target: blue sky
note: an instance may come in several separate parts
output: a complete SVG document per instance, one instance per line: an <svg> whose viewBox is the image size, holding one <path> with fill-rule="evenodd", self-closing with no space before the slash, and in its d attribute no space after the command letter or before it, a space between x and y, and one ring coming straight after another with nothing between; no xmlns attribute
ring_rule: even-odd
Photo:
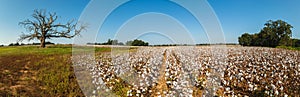
<svg viewBox="0 0 300 97"><path fill-rule="evenodd" d="M69 0L21 0L1 0L0 3L0 44L3 44L8 45L8 44L13 42L14 44L18 39L18 38L21 33L26 31L25 29L18 25L19 22L29 18L32 14L34 9L46 9L47 11L56 12L59 17L60 15L60 20L66 21L70 19L78 19L82 10L84 9L87 4L88 4L89 0L72 0L72 2ZM54 40L49 40L57 43L72 43L72 41L68 39L52 39ZM35 42L39 42L37 41L30 41L30 43ZM25 43L29 41L25 40L24 43Z"/></svg>
<svg viewBox="0 0 300 97"><path fill-rule="evenodd" d="M218 18L225 36L226 42L231 43L237 43L237 39L243 32L255 33L259 32L263 25L268 20L275 20L280 19L285 21L294 26L293 31L293 38L300 38L300 5L300 0L224 0L208 0L208 2ZM90 1L88 0L18 0L0 0L0 44L8 44L17 41L18 37L25 29L18 25L19 22L30 17L34 9L45 9L48 11L55 12L62 18L58 18L63 22L69 19L79 19L82 12ZM104 42L109 38L113 38L119 27L125 23L134 16L139 15L138 12L158 12L166 14L170 17L182 23L194 39L196 43L203 43L208 42L207 38L203 29L201 26L191 14L179 6L163 1L156 0L156 1L151 0L151 2L144 0L129 4L124 4L114 11L104 23L102 27L99 31L96 40L99 42ZM157 36L149 34L139 37L153 44L168 43L169 39L164 39L166 36ZM49 41L56 43L72 43L72 39L65 39L54 39ZM150 14L148 22L158 20L156 19L151 19ZM161 25L168 25L168 22L165 22ZM136 29L142 28L144 26L136 27ZM96 11L95 9L95 14L101 14ZM39 42L37 41L30 41L30 43L35 42ZM88 30L85 34L89 34ZM29 42L25 40L24 43Z"/></svg>

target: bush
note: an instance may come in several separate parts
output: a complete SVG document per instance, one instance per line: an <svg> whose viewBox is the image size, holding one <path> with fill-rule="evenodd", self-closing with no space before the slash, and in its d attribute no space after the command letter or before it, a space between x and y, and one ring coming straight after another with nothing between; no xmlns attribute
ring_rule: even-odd
<svg viewBox="0 0 300 97"><path fill-rule="evenodd" d="M17 42L18 43L11 43L7 46L19 46L21 45Z"/></svg>
<svg viewBox="0 0 300 97"><path fill-rule="evenodd" d="M119 40L114 40L108 39L108 41L103 43L87 43L87 45L124 45L124 43L120 42L117 41Z"/></svg>
<svg viewBox="0 0 300 97"><path fill-rule="evenodd" d="M298 39L293 39L293 47L300 47L300 40Z"/></svg>
<svg viewBox="0 0 300 97"><path fill-rule="evenodd" d="M32 43L33 46L34 45L40 45L40 43ZM45 44L55 44L50 42L49 42L45 42ZM27 44L30 45L31 45L31 44Z"/></svg>
<svg viewBox="0 0 300 97"><path fill-rule="evenodd" d="M291 50L300 50L300 47L296 47L284 46L278 46L275 48L279 48Z"/></svg>
<svg viewBox="0 0 300 97"><path fill-rule="evenodd" d="M150 44L147 42L145 42L141 40L136 39L132 41L128 41L127 40L126 45L133 46L148 46Z"/></svg>

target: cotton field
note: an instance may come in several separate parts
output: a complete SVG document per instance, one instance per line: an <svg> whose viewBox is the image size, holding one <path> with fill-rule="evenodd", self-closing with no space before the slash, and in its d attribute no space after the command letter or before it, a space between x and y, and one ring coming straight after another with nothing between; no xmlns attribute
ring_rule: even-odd
<svg viewBox="0 0 300 97"><path fill-rule="evenodd" d="M215 46L208 47L202 46L204 47L142 47L136 50L125 53L105 53L98 55L97 54L94 60L90 55L80 55L73 66L84 67L90 74L91 82L93 86L92 94L96 96L101 96L104 92L108 92L114 95L120 95L132 97L146 97L153 96L157 97L190 96L264 96L300 96L300 56L299 51L295 51L273 48L251 47L235 47Z"/></svg>

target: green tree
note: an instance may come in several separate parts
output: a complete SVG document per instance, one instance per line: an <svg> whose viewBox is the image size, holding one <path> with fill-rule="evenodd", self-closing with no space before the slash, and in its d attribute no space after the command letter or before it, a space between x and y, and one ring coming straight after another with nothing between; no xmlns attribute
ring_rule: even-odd
<svg viewBox="0 0 300 97"><path fill-rule="evenodd" d="M113 44L113 40L109 39L108 40L106 43L103 44L108 45L112 45Z"/></svg>
<svg viewBox="0 0 300 97"><path fill-rule="evenodd" d="M35 10L33 14L32 15L32 19L28 19L19 23L19 25L22 25L27 31L27 32L22 34L19 39L19 41L22 41L26 39L30 40L37 39L40 41L40 47L44 48L45 46L46 39L57 38L72 38L78 35L84 30L87 29L85 28L87 27L82 25L78 27L78 23L72 20L64 24L57 22L58 16L54 13L49 12L47 15L47 12L44 10Z"/></svg>
<svg viewBox="0 0 300 97"><path fill-rule="evenodd" d="M108 39L108 41L104 43L99 43L102 45L123 45L125 44L121 42L117 42L119 41L117 40Z"/></svg>
<svg viewBox="0 0 300 97"><path fill-rule="evenodd" d="M292 39L293 43L293 47L300 47L300 40L298 39Z"/></svg>
<svg viewBox="0 0 300 97"><path fill-rule="evenodd" d="M253 46L261 46L262 44L262 39L258 37L260 36L256 33L252 35L252 40L250 45Z"/></svg>
<svg viewBox="0 0 300 97"><path fill-rule="evenodd" d="M261 31L259 34L261 34L261 39L265 39L263 41L263 46L274 47L281 45L279 46L290 46L292 45L291 38L290 38L292 33L291 28L294 28L291 25L284 21L280 20L275 21L269 20L265 25L265 26Z"/></svg>
<svg viewBox="0 0 300 97"><path fill-rule="evenodd" d="M239 37L239 44L244 45L242 46L247 46L249 45L249 41L251 41L250 46L264 46L268 47L285 46L292 46L293 44L293 42L291 38L292 33L291 29L294 27L284 21L280 20L275 21L269 20L265 25L263 29L258 33L253 35L246 33L241 35L243 36Z"/></svg>
<svg viewBox="0 0 300 97"><path fill-rule="evenodd" d="M242 33L242 36L238 38L239 44L245 46L250 46L253 38L253 36L248 33L244 33L243 35Z"/></svg>
<svg viewBox="0 0 300 97"><path fill-rule="evenodd" d="M145 42L141 40L136 39L132 41L128 41L127 40L126 45L133 46L148 46L150 44L147 42Z"/></svg>

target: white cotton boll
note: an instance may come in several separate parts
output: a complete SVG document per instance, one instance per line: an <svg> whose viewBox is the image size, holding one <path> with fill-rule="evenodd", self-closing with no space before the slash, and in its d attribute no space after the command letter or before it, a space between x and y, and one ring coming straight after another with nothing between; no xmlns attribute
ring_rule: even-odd
<svg viewBox="0 0 300 97"><path fill-rule="evenodd" d="M137 90L137 93L140 94L142 92L139 90Z"/></svg>
<svg viewBox="0 0 300 97"><path fill-rule="evenodd" d="M167 94L167 92L165 91L163 91L163 94Z"/></svg>
<svg viewBox="0 0 300 97"><path fill-rule="evenodd" d="M289 77L286 75L284 75L284 78L287 79Z"/></svg>
<svg viewBox="0 0 300 97"><path fill-rule="evenodd" d="M155 93L158 95L160 95L160 92Z"/></svg>
<svg viewBox="0 0 300 97"><path fill-rule="evenodd" d="M172 83L174 84L172 85L177 86L178 83L176 81Z"/></svg>
<svg viewBox="0 0 300 97"><path fill-rule="evenodd" d="M281 92L284 88L282 85L280 88Z"/></svg>
<svg viewBox="0 0 300 97"><path fill-rule="evenodd" d="M110 86L109 89L112 90L113 88L113 86Z"/></svg>
<svg viewBox="0 0 300 97"><path fill-rule="evenodd" d="M225 80L223 80L223 82L226 86L227 85L227 81Z"/></svg>
<svg viewBox="0 0 300 97"><path fill-rule="evenodd" d="M143 77L141 78L145 78L145 74L140 75Z"/></svg>
<svg viewBox="0 0 300 97"><path fill-rule="evenodd" d="M269 91L265 91L266 94L269 95Z"/></svg>
<svg viewBox="0 0 300 97"><path fill-rule="evenodd" d="M127 96L132 96L132 95L131 91L133 90L129 90L128 92L127 90Z"/></svg>
<svg viewBox="0 0 300 97"><path fill-rule="evenodd" d="M279 93L277 89L275 92L275 95L279 95Z"/></svg>
<svg viewBox="0 0 300 97"><path fill-rule="evenodd" d="M167 73L166 71L165 76L169 76L170 75L168 71Z"/></svg>
<svg viewBox="0 0 300 97"><path fill-rule="evenodd" d="M257 90L258 89L256 85L255 86L253 90Z"/></svg>
<svg viewBox="0 0 300 97"><path fill-rule="evenodd" d="M140 86L144 86L144 83L142 82L141 81Z"/></svg>
<svg viewBox="0 0 300 97"><path fill-rule="evenodd" d="M226 87L225 89L226 91L230 91L230 87Z"/></svg>
<svg viewBox="0 0 300 97"><path fill-rule="evenodd" d="M152 93L152 90L149 90L149 93Z"/></svg>
<svg viewBox="0 0 300 97"><path fill-rule="evenodd" d="M273 84L271 84L272 88L275 89L276 89L276 86Z"/></svg>
<svg viewBox="0 0 300 97"><path fill-rule="evenodd" d="M256 76L256 80L259 81L259 76Z"/></svg>
<svg viewBox="0 0 300 97"><path fill-rule="evenodd" d="M250 91L252 91L252 90L254 86L251 84L249 84Z"/></svg>

